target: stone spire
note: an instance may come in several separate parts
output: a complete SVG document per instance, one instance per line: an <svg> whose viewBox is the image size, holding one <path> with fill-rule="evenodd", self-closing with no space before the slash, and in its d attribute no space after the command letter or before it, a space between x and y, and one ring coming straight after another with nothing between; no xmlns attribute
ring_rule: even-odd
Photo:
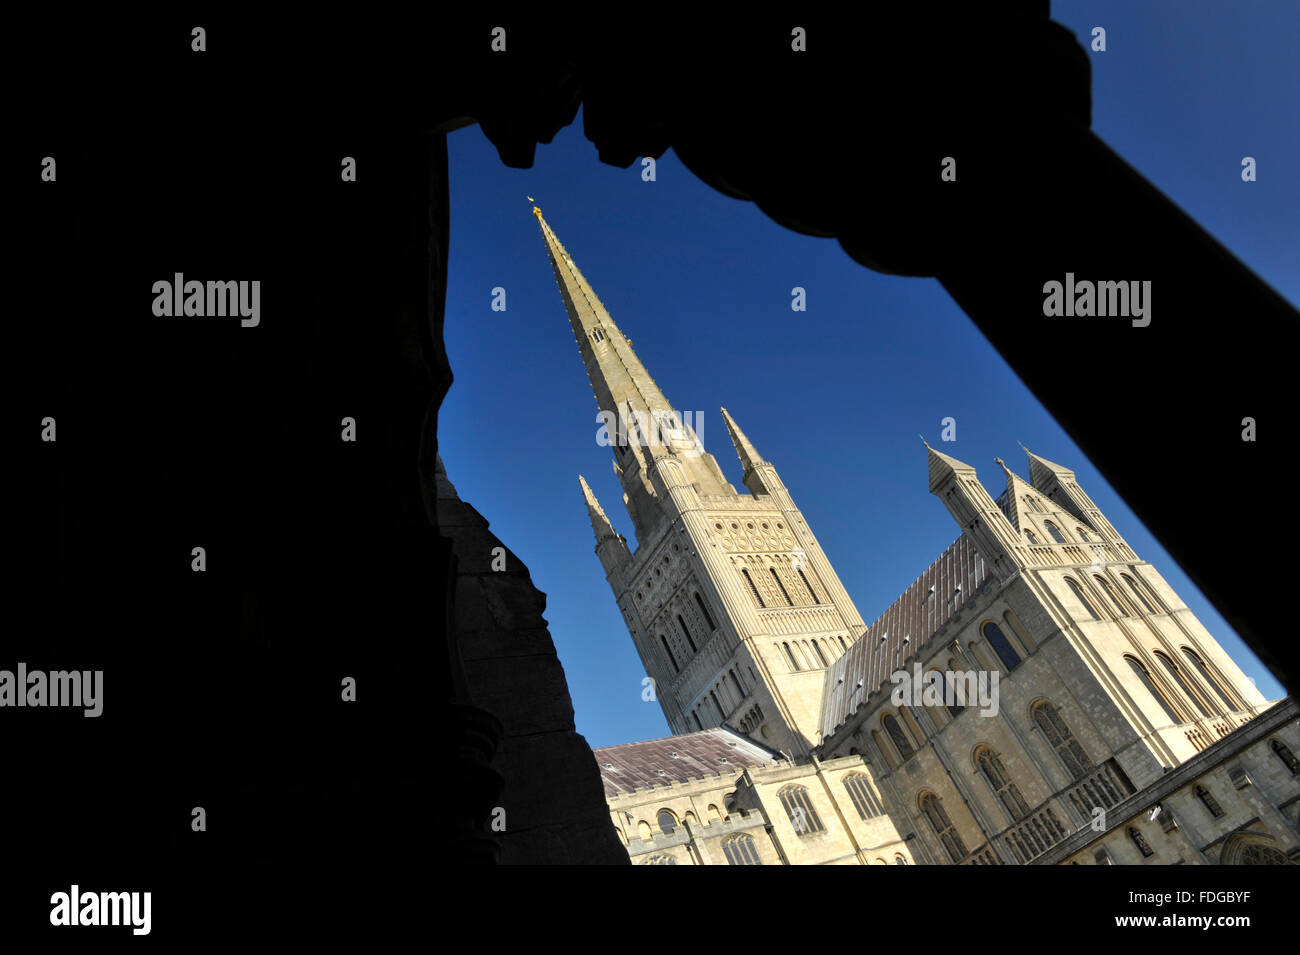
<svg viewBox="0 0 1300 955"><path fill-rule="evenodd" d="M738 455L743 468L746 473L758 465L765 463L745 434L741 430L725 408L720 408L729 434Z"/></svg>
<svg viewBox="0 0 1300 955"><path fill-rule="evenodd" d="M538 221L553 270L603 422L599 429L592 419L593 435L603 442L605 433L613 446L615 470L625 491L625 503L633 520L638 541L644 539L661 519L668 485L691 487L695 493L714 495L735 494L685 415L676 413L633 350L630 340L625 336L535 205L532 210Z"/></svg>
<svg viewBox="0 0 1300 955"><path fill-rule="evenodd" d="M556 279L599 409L617 414L622 411L638 411L646 414L671 412L671 406L633 350L630 342L620 329L544 218L539 207L532 210L537 218Z"/></svg>
<svg viewBox="0 0 1300 955"><path fill-rule="evenodd" d="M584 477L580 473L579 478L596 540L598 544L605 539L619 536L614 530L610 521Z"/></svg>

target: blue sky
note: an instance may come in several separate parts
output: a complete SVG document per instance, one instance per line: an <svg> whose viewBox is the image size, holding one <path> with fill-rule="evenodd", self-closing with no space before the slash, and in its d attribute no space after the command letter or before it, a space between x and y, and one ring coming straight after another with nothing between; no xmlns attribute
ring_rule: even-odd
<svg viewBox="0 0 1300 955"><path fill-rule="evenodd" d="M1099 475L935 281L878 275L854 264L833 241L796 235L773 224L751 204L725 198L698 181L669 151L658 162L656 181L599 163L580 118L539 149L533 170L507 170L477 126L450 135L452 234L446 316L446 343L456 378L440 414L440 444L450 479L525 563L547 599L546 619L568 679L578 731L595 747L669 735L658 704L641 701L643 671L599 564L576 476L584 473L619 531L635 543L608 449L596 445L595 403L528 201L531 195L676 409L705 415L701 439L739 490L740 468L717 409L724 405L781 475L867 623L874 619L958 536L958 526L928 490L922 434L936 444L944 416L957 419L957 440L941 449L972 465L995 497L1005 485L994 456L1028 476L1019 443L1077 472L1081 484L1141 557L1153 563L1269 699L1284 692ZM1181 3L1055 3L1052 15L1086 41L1093 25L1107 28L1108 51L1092 56L1095 132L1294 304L1300 300L1300 151L1299 8L1290 3ZM1239 162L1248 154L1258 161L1259 181L1242 183ZM808 312L791 312L790 289L807 288ZM506 288L506 311L491 310L491 289Z"/></svg>

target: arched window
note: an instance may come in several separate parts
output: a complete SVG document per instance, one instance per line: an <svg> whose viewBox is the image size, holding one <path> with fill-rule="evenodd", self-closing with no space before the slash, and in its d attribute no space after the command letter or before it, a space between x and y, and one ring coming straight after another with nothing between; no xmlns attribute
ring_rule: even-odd
<svg viewBox="0 0 1300 955"><path fill-rule="evenodd" d="M747 695L734 669L729 672L736 690L743 700Z"/></svg>
<svg viewBox="0 0 1300 955"><path fill-rule="evenodd" d="M753 838L747 834L742 833L727 837L722 842L723 851L729 865L762 865Z"/></svg>
<svg viewBox="0 0 1300 955"><path fill-rule="evenodd" d="M1084 777L1092 768L1092 764L1081 744L1077 741L1053 704L1047 701L1041 701L1033 707L1032 718L1046 739L1056 752L1071 779L1078 780Z"/></svg>
<svg viewBox="0 0 1300 955"><path fill-rule="evenodd" d="M882 723L886 731L895 745L902 759L906 760L913 755L914 750L895 716L887 713L882 719Z"/></svg>
<svg viewBox="0 0 1300 955"><path fill-rule="evenodd" d="M858 773L850 773L843 780L846 789L855 808L859 814L860 818L864 820L882 815L884 811L883 807L869 780L865 775Z"/></svg>
<svg viewBox="0 0 1300 955"><path fill-rule="evenodd" d="M666 638L666 635L661 634L661 642L674 668L675 672L679 672L680 668L674 656Z"/></svg>
<svg viewBox="0 0 1300 955"><path fill-rule="evenodd" d="M798 573L811 597L813 603L815 604L819 603L819 599L815 591L812 587L802 568L798 568Z"/></svg>
<svg viewBox="0 0 1300 955"><path fill-rule="evenodd" d="M1154 851L1139 830L1133 826L1129 826L1127 830L1128 837L1138 849L1144 858L1148 858L1154 855Z"/></svg>
<svg viewBox="0 0 1300 955"><path fill-rule="evenodd" d="M1007 811L1013 822L1018 821L1028 815L1028 807L1015 784L1011 782L999 757L992 749L985 747L979 750L976 756L976 763L989 786Z"/></svg>
<svg viewBox="0 0 1300 955"><path fill-rule="evenodd" d="M769 567L770 573L780 591L788 606L793 606L793 603L774 567Z"/></svg>
<svg viewBox="0 0 1300 955"><path fill-rule="evenodd" d="M662 833L666 835L671 835L677 827L677 819L670 810L662 809L657 813L657 821Z"/></svg>
<svg viewBox="0 0 1300 955"><path fill-rule="evenodd" d="M718 711L721 720L726 720L726 713L719 704L716 694L712 691L710 691L710 697L713 703L714 708Z"/></svg>
<svg viewBox="0 0 1300 955"><path fill-rule="evenodd" d="M765 604L754 583L747 569L741 569L742 576L743 575L752 595L760 608L765 608Z"/></svg>
<svg viewBox="0 0 1300 955"><path fill-rule="evenodd" d="M896 854L894 865L908 865L904 856L900 854Z"/></svg>
<svg viewBox="0 0 1300 955"><path fill-rule="evenodd" d="M601 329L599 328L592 329L591 336L595 342L602 342L606 339Z"/></svg>
<svg viewBox="0 0 1300 955"><path fill-rule="evenodd" d="M788 642L783 642L782 644L785 653L793 671L800 671L801 668L796 660Z"/></svg>
<svg viewBox="0 0 1300 955"><path fill-rule="evenodd" d="M1045 520L1044 525L1048 532L1055 542L1062 544L1068 543L1054 523Z"/></svg>
<svg viewBox="0 0 1300 955"><path fill-rule="evenodd" d="M1221 683L1215 677L1200 657L1187 646L1181 648L1184 655L1224 703L1225 707L1230 711L1237 710L1236 706L1229 698Z"/></svg>
<svg viewBox="0 0 1300 955"><path fill-rule="evenodd" d="M827 667L829 665L821 648L817 640L814 638L812 645L815 652L823 668Z"/></svg>
<svg viewBox="0 0 1300 955"><path fill-rule="evenodd" d="M1169 718L1176 724L1181 724L1183 721L1174 710L1166 698L1155 685L1146 669L1138 660L1131 656L1125 655L1124 659L1128 662L1135 674L1151 695L1159 704Z"/></svg>
<svg viewBox="0 0 1300 955"><path fill-rule="evenodd" d="M1078 601L1082 604L1094 621L1102 619L1084 594L1080 586L1073 579L1066 577L1065 581Z"/></svg>
<svg viewBox="0 0 1300 955"><path fill-rule="evenodd" d="M638 837L642 840L648 840L652 838L652 831L649 823L644 820L640 820L637 825Z"/></svg>
<svg viewBox="0 0 1300 955"><path fill-rule="evenodd" d="M965 706L957 702L957 687L951 673L942 671L936 669L929 672L939 674L939 680L937 684L944 696L944 704L950 716L954 718L964 711ZM952 666L952 661L949 661L950 670L956 668ZM961 698L967 698L964 690Z"/></svg>
<svg viewBox="0 0 1300 955"><path fill-rule="evenodd" d="M697 648L685 623L682 616L679 613L676 618L680 628L692 652L697 652Z"/></svg>
<svg viewBox="0 0 1300 955"><path fill-rule="evenodd" d="M1033 498L1026 496L1023 499L1033 512L1042 513L1042 510Z"/></svg>
<svg viewBox="0 0 1300 955"><path fill-rule="evenodd" d="M926 817L936 836L944 847L953 863L959 863L966 857L967 851L959 835L942 806L941 798L931 792L923 792L918 800L920 810Z"/></svg>
<svg viewBox="0 0 1300 955"><path fill-rule="evenodd" d="M1144 608L1147 613L1155 613L1157 612L1148 601L1140 588L1133 578L1127 575L1121 575L1122 579L1126 582L1127 586Z"/></svg>
<svg viewBox="0 0 1300 955"><path fill-rule="evenodd" d="M1270 743L1270 747L1287 768L1292 775L1300 775L1300 763L1289 747L1280 740L1274 738Z"/></svg>
<svg viewBox="0 0 1300 955"><path fill-rule="evenodd" d="M1190 685L1185 679L1181 671L1174 662L1162 653L1154 652L1156 657L1168 672L1170 676L1183 692L1192 702L1197 709L1201 712L1202 716L1209 717L1211 713L1193 691Z"/></svg>
<svg viewBox="0 0 1300 955"><path fill-rule="evenodd" d="M1128 616L1128 612L1124 605L1110 585L1109 581L1098 575L1094 575L1094 579L1097 584L1110 600L1115 607L1120 616Z"/></svg>
<svg viewBox="0 0 1300 955"><path fill-rule="evenodd" d="M809 798L806 788L795 784L790 784L779 791L778 795L781 803L787 814L796 833L802 837L813 833L826 831Z"/></svg>
<svg viewBox="0 0 1300 955"><path fill-rule="evenodd" d="M838 639L844 652L847 652L847 646L845 642L845 638L841 635L842 636L838 636Z"/></svg>
<svg viewBox="0 0 1300 955"><path fill-rule="evenodd" d="M1197 785L1194 790L1195 794L1209 812L1213 818L1221 818L1225 813L1221 806L1212 794L1202 785Z"/></svg>
<svg viewBox="0 0 1300 955"><path fill-rule="evenodd" d="M981 632L1008 671L1014 670L1021 662L1020 657L996 623L989 621L982 626Z"/></svg>
<svg viewBox="0 0 1300 955"><path fill-rule="evenodd" d="M1082 542L1091 542L1090 539L1084 530L1080 527L1076 527L1076 532Z"/></svg>
<svg viewBox="0 0 1300 955"><path fill-rule="evenodd" d="M878 730L871 730L871 737L877 751L880 755L886 766L893 766L894 762L889 751L884 745Z"/></svg>
<svg viewBox="0 0 1300 955"><path fill-rule="evenodd" d="M704 618L711 631L716 631L716 625L713 619L709 613L699 592L694 593L694 598Z"/></svg>
<svg viewBox="0 0 1300 955"><path fill-rule="evenodd" d="M1026 536L1028 540L1031 545L1038 545L1039 542L1035 535L1030 531L1026 531Z"/></svg>
<svg viewBox="0 0 1300 955"><path fill-rule="evenodd" d="M697 713L692 710L692 716L698 731L702 731L703 729L701 722Z"/></svg>

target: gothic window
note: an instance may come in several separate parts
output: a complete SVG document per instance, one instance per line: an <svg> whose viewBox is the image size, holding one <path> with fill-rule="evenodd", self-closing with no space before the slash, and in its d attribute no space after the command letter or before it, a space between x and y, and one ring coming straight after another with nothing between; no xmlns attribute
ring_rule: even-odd
<svg viewBox="0 0 1300 955"><path fill-rule="evenodd" d="M931 792L923 792L918 799L920 809L927 819L935 834L943 845L953 863L960 863L968 853L965 846L942 805L941 798Z"/></svg>
<svg viewBox="0 0 1300 955"><path fill-rule="evenodd" d="M765 608L765 604L750 575L748 569L742 569L741 572L745 579L748 585L752 595L760 608Z"/></svg>
<svg viewBox="0 0 1300 955"><path fill-rule="evenodd" d="M1221 683L1216 679L1202 659L1193 651L1189 648L1184 646L1182 652L1219 697L1230 712L1237 708L1229 698Z"/></svg>
<svg viewBox="0 0 1300 955"><path fill-rule="evenodd" d="M1029 507L1036 513L1042 513L1042 511L1035 499L1029 497L1025 497L1024 500Z"/></svg>
<svg viewBox="0 0 1300 955"><path fill-rule="evenodd" d="M914 754L914 750L897 719L893 714L886 714L882 719L882 723L886 731L895 745L902 759L906 760Z"/></svg>
<svg viewBox="0 0 1300 955"><path fill-rule="evenodd" d="M788 642L783 642L783 647L788 660L793 671L797 672L801 669L792 651Z"/></svg>
<svg viewBox="0 0 1300 955"><path fill-rule="evenodd" d="M1121 575L1131 591L1144 608L1147 613L1154 613L1156 612L1148 601L1135 581L1127 575Z"/></svg>
<svg viewBox="0 0 1300 955"><path fill-rule="evenodd" d="M780 591L788 606L793 606L792 601L774 567L770 567L769 570L773 579Z"/></svg>
<svg viewBox="0 0 1300 955"><path fill-rule="evenodd" d="M844 779L844 785L856 810L858 811L860 818L864 820L882 815L884 811L883 807L869 780L865 775L858 773L850 773Z"/></svg>
<svg viewBox="0 0 1300 955"><path fill-rule="evenodd" d="M704 618L711 631L716 631L716 625L713 620L706 607L698 590L693 596Z"/></svg>
<svg viewBox="0 0 1300 955"><path fill-rule="evenodd" d="M661 832L666 835L671 835L675 830L677 826L677 821L672 812L666 809L661 809L657 815L657 819Z"/></svg>
<svg viewBox="0 0 1300 955"><path fill-rule="evenodd" d="M1128 616L1126 608L1106 579L1098 575L1094 575L1094 579L1102 591L1110 600L1115 607L1120 616Z"/></svg>
<svg viewBox="0 0 1300 955"><path fill-rule="evenodd" d="M1275 739L1270 742L1270 747L1287 768L1292 775L1300 775L1300 763L1289 747L1280 740Z"/></svg>
<svg viewBox="0 0 1300 955"><path fill-rule="evenodd" d="M802 568L797 568L798 573L814 604L820 603L818 596L812 587Z"/></svg>
<svg viewBox="0 0 1300 955"><path fill-rule="evenodd" d="M1232 864L1245 865L1285 865L1289 864L1285 855L1281 850L1275 847L1255 842L1246 846L1237 853Z"/></svg>
<svg viewBox="0 0 1300 955"><path fill-rule="evenodd" d="M1174 710L1166 698L1153 682L1148 671L1138 660L1131 656L1125 655L1124 659L1128 662L1136 675L1151 695L1159 704L1169 718L1176 724L1182 724L1182 720Z"/></svg>
<svg viewBox="0 0 1300 955"><path fill-rule="evenodd" d="M1090 539L1084 530L1080 527L1076 527L1076 532L1080 539L1084 542L1091 542Z"/></svg>
<svg viewBox="0 0 1300 955"><path fill-rule="evenodd" d="M1039 542L1034 534L1029 531L1025 531L1026 535L1031 545L1037 545Z"/></svg>
<svg viewBox="0 0 1300 955"><path fill-rule="evenodd" d="M1084 594L1080 586L1073 579L1066 577L1065 581L1074 595L1089 613L1093 620L1097 620L1101 619L1097 612Z"/></svg>
<svg viewBox="0 0 1300 955"><path fill-rule="evenodd" d="M1045 521L1044 525L1050 535L1056 543L1065 544L1067 541L1056 526L1050 521Z"/></svg>
<svg viewBox="0 0 1300 955"><path fill-rule="evenodd" d="M747 834L742 833L731 836L723 840L722 845L723 851L729 865L761 865L753 838Z"/></svg>
<svg viewBox="0 0 1300 955"><path fill-rule="evenodd" d="M1042 701L1034 706L1032 714L1033 720L1057 754L1072 780L1082 779L1092 768L1092 764L1086 753L1058 712L1054 705L1047 701Z"/></svg>
<svg viewBox="0 0 1300 955"><path fill-rule="evenodd" d="M1171 659L1159 652L1154 652L1156 657L1168 672L1173 680L1201 713L1205 717L1211 716L1211 714L1183 676L1182 672Z"/></svg>
<svg viewBox="0 0 1300 955"><path fill-rule="evenodd" d="M813 639L813 648L823 668L827 667L829 665L817 640Z"/></svg>
<svg viewBox="0 0 1300 955"><path fill-rule="evenodd" d="M900 854L896 854L895 859L895 865L906 865L907 863L904 857Z"/></svg>
<svg viewBox="0 0 1300 955"><path fill-rule="evenodd" d="M1221 818L1225 813L1215 797L1202 785L1197 785L1194 791L1198 799L1202 802L1213 818Z"/></svg>
<svg viewBox="0 0 1300 955"><path fill-rule="evenodd" d="M778 794L781 803L787 814L796 833L802 837L813 833L826 831L809 798L806 788L792 783L780 790Z"/></svg>
<svg viewBox="0 0 1300 955"><path fill-rule="evenodd" d="M1020 657L997 624L991 621L984 624L980 631L992 647L999 658L1008 671L1014 670L1021 662Z"/></svg>
<svg viewBox="0 0 1300 955"><path fill-rule="evenodd" d="M674 672L680 672L680 668L664 634L661 634L661 642L674 668Z"/></svg>
<svg viewBox="0 0 1300 955"><path fill-rule="evenodd" d="M1016 785L1009 778L999 756L992 750L986 747L977 752L976 763L986 781L1006 810L1013 821L1018 821L1028 814L1029 809Z"/></svg>
<svg viewBox="0 0 1300 955"><path fill-rule="evenodd" d="M591 333L592 339L596 342L602 342L606 339L601 329L596 327Z"/></svg>
<svg viewBox="0 0 1300 955"><path fill-rule="evenodd" d="M680 628L692 652L697 652L697 648L687 627L681 615L679 613L676 618Z"/></svg>
<svg viewBox="0 0 1300 955"><path fill-rule="evenodd" d="M1127 834L1129 838L1138 849L1144 858L1148 858L1154 855L1154 851L1145 838L1137 828L1133 826L1129 826L1127 830Z"/></svg>

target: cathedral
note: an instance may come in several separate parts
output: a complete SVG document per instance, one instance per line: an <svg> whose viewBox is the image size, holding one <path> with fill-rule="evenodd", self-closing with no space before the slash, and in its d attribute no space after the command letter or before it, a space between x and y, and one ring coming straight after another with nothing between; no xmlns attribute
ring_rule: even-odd
<svg viewBox="0 0 1300 955"><path fill-rule="evenodd" d="M953 865L1295 864L1300 858L1300 718L1294 700L1267 701L1152 565L1139 558L1066 468L1027 451L1026 477L998 459L1000 493L990 495L971 465L924 444L930 490L952 515L959 536L870 624L861 616L781 477L725 408L721 413L743 470L743 492L730 484L688 420L673 409L537 207L533 208L597 403L638 546L633 553L586 482L579 477L600 563L673 736L594 749L613 827L634 864L768 864Z"/></svg>

